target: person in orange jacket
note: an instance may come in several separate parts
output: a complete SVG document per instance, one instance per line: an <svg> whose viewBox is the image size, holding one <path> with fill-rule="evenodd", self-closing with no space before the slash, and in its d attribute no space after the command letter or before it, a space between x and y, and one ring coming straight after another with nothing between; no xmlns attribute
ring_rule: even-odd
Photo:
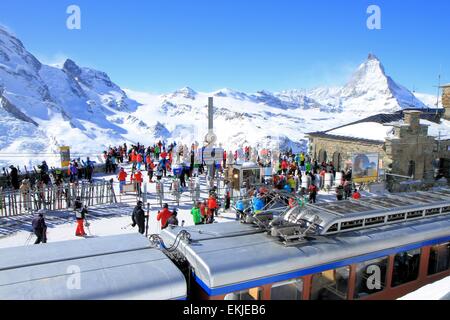
<svg viewBox="0 0 450 320"><path fill-rule="evenodd" d="M143 180L143 176L140 170L138 170L134 175L134 182L136 183L136 187L139 197L141 194L141 187Z"/></svg>
<svg viewBox="0 0 450 320"><path fill-rule="evenodd" d="M137 162L137 156L134 150L131 153L132 171L133 169L133 172L136 168Z"/></svg>
<svg viewBox="0 0 450 320"><path fill-rule="evenodd" d="M123 187L126 183L127 174L124 169L125 168L121 168L119 173L118 176L119 183L120 193L123 194Z"/></svg>
<svg viewBox="0 0 450 320"><path fill-rule="evenodd" d="M141 168L141 166L143 162L143 158L141 154L139 152L136 156L137 169L140 170Z"/></svg>
<svg viewBox="0 0 450 320"><path fill-rule="evenodd" d="M172 214L169 210L168 203L164 204L163 209L162 211L158 212L157 219L157 221L161 221L161 229L165 229L167 227L167 223L168 219L172 216Z"/></svg>
<svg viewBox="0 0 450 320"><path fill-rule="evenodd" d="M152 159L150 159L150 160L147 164L147 170L150 184L151 183L153 183L153 177L155 166L155 164L154 164Z"/></svg>
<svg viewBox="0 0 450 320"><path fill-rule="evenodd" d="M215 199L214 195L210 195L209 199L208 200L208 223L213 223L214 219L214 215L216 212L216 216L217 214L218 206L216 198Z"/></svg>

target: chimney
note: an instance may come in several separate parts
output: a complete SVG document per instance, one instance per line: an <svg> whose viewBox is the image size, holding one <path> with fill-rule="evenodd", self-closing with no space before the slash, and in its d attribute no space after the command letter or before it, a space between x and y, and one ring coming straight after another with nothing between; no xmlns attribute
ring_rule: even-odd
<svg viewBox="0 0 450 320"><path fill-rule="evenodd" d="M443 91L442 96L442 103L445 110L444 113L444 119L446 120L450 120L450 84L448 84L443 86L442 87Z"/></svg>
<svg viewBox="0 0 450 320"><path fill-rule="evenodd" d="M407 110L405 111L404 112L404 120L405 124L408 124L413 131L416 132L420 127L420 118L421 112L416 110Z"/></svg>

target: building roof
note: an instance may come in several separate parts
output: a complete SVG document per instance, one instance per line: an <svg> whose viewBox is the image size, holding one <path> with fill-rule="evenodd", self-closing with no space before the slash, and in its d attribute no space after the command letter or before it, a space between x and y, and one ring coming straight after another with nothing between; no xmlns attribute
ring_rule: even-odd
<svg viewBox="0 0 450 320"><path fill-rule="evenodd" d="M43 245L0 249L0 299L39 300L98 300L121 299L144 299L149 300L182 299L186 297L187 292L185 278L172 261L159 250L151 248L148 240L143 236L134 234L89 239L50 243ZM79 272L80 290L72 290L66 285L75 277L74 272Z"/></svg>
<svg viewBox="0 0 450 320"><path fill-rule="evenodd" d="M376 114L360 120L325 131L308 133L309 136L327 138L335 140L354 141L370 144L380 144L384 143L385 139L390 136L393 131L394 125L402 124L405 111L420 111L421 124L429 125L430 129L428 134L439 138L439 132L441 132L440 138L443 138L443 134L449 131L449 122L445 120L440 121L444 109L440 108L436 109L407 109L389 114Z"/></svg>

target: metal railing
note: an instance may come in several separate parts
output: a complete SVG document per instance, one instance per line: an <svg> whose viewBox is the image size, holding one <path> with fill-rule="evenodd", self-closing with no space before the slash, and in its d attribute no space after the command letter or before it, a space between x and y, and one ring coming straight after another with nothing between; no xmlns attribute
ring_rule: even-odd
<svg viewBox="0 0 450 320"><path fill-rule="evenodd" d="M107 181L103 181L91 183L83 181L77 184L65 183L60 185L46 186L41 187L27 188L20 190L5 190L0 187L0 217L14 216L33 213L43 209L54 211L72 208L77 197L80 197L82 202L88 206L117 203L116 197L114 192L113 185Z"/></svg>

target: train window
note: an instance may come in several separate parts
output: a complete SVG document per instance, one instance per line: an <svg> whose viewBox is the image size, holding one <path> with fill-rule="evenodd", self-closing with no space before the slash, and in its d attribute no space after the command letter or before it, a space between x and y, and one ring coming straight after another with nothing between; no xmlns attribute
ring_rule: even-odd
<svg viewBox="0 0 450 320"><path fill-rule="evenodd" d="M408 219L420 217L423 215L423 211L419 210L421 211L415 211L409 212L407 213L407 217Z"/></svg>
<svg viewBox="0 0 450 320"><path fill-rule="evenodd" d="M262 288L258 287L254 288L227 294L224 298L224 300L262 300Z"/></svg>
<svg viewBox="0 0 450 320"><path fill-rule="evenodd" d="M352 221L342 222L341 225L341 230L346 230L355 228L362 227L363 223L364 220L354 220Z"/></svg>
<svg viewBox="0 0 450 320"><path fill-rule="evenodd" d="M363 262L356 265L356 281L354 298L361 298L384 290L386 285L386 274L388 262L388 257L381 258Z"/></svg>
<svg viewBox="0 0 450 320"><path fill-rule="evenodd" d="M405 219L405 213L401 213L399 214L393 214L388 216L388 222L403 220Z"/></svg>
<svg viewBox="0 0 450 320"><path fill-rule="evenodd" d="M431 209L427 209L425 213L426 215L426 216L438 214L440 213L440 208L433 208Z"/></svg>
<svg viewBox="0 0 450 320"><path fill-rule="evenodd" d="M442 209L442 213L450 213L450 206L446 206L448 207L443 207Z"/></svg>
<svg viewBox="0 0 450 320"><path fill-rule="evenodd" d="M311 300L347 300L348 282L350 272L350 268L351 267L347 266L336 269L328 270L320 273L314 274L312 278L311 291Z"/></svg>
<svg viewBox="0 0 450 320"><path fill-rule="evenodd" d="M271 300L301 300L303 291L303 279L294 279L296 280L291 280L283 282L273 284L271 290Z"/></svg>
<svg viewBox="0 0 450 320"><path fill-rule="evenodd" d="M381 216L377 217L369 218L365 219L365 224L366 226L380 224L384 223L385 218L384 216Z"/></svg>
<svg viewBox="0 0 450 320"><path fill-rule="evenodd" d="M418 278L420 261L421 249L416 249L399 253L395 256L394 263L393 273L392 278L392 288L415 280Z"/></svg>
<svg viewBox="0 0 450 320"><path fill-rule="evenodd" d="M338 231L338 224L336 224L338 223L334 224L326 231L329 232L334 232Z"/></svg>
<svg viewBox="0 0 450 320"><path fill-rule="evenodd" d="M439 273L450 269L450 242L445 243L431 247L429 260L428 271L428 275Z"/></svg>

